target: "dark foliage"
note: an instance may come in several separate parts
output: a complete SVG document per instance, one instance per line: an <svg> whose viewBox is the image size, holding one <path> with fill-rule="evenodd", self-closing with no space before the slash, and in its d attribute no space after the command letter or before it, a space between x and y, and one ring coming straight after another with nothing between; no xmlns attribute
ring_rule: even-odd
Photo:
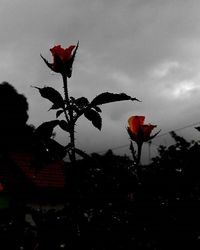
<svg viewBox="0 0 200 250"><path fill-rule="evenodd" d="M200 143L195 141L189 142L172 131L171 135L176 142L172 145L167 147L161 146L159 148L159 156L154 158L152 164L146 168L141 177L142 187L140 195L140 199L142 199L148 208L146 211L146 217L149 229L148 230L152 239L157 242L161 249L167 249L175 247L179 249L183 248L192 249L199 249L200 216L199 212L200 204L200 170L199 166L200 147Z"/></svg>
<svg viewBox="0 0 200 250"><path fill-rule="evenodd" d="M72 165L66 164L66 173L65 208L59 211L51 210L45 212L41 210L29 210L35 222L34 227L24 221L25 208L19 204L19 200L15 201L10 210L2 210L0 214L0 231L1 249L25 249L32 250L38 245L38 250L75 249L101 250L120 249L183 249L200 249L200 227L200 169L199 164L200 142L189 142L174 133L170 133L176 142L169 147L159 146L159 155L152 160L152 165L142 167L136 176L132 162L128 157L115 155L110 151L103 155L94 154ZM2 119L1 128L1 150L11 150L23 145L23 150L32 142L42 158L51 159L63 157L66 149L52 139L52 128L45 138L37 134L34 129L26 125L28 105L25 97L19 94L7 83L2 83L0 87L0 107ZM79 98L77 105L82 108L87 101Z"/></svg>
<svg viewBox="0 0 200 250"><path fill-rule="evenodd" d="M124 93L117 94L108 92L103 92L105 93L102 93L98 95L92 100L91 105L96 106L96 105L100 105L109 103L114 102L122 101L126 100L139 101L138 99L134 98L131 97Z"/></svg>
<svg viewBox="0 0 200 250"><path fill-rule="evenodd" d="M93 109L87 109L84 113L85 117L92 122L93 125L100 130L101 130L102 124L102 119L98 112Z"/></svg>
<svg viewBox="0 0 200 250"><path fill-rule="evenodd" d="M1 118L0 129L0 153L5 152L11 150L18 149L22 148L25 149L29 143L29 139L33 129L32 127L26 125L28 118L28 103L24 95L18 94L14 87L7 83L8 82L4 82L0 84L0 114Z"/></svg>
<svg viewBox="0 0 200 250"><path fill-rule="evenodd" d="M53 103L52 107L49 109L55 109L64 108L64 101L61 95L58 91L51 87L42 87L44 88L34 87L39 90L40 93L43 98L47 99Z"/></svg>
<svg viewBox="0 0 200 250"><path fill-rule="evenodd" d="M139 175L135 175L132 163L129 158L114 155L110 150L104 155L92 154L90 159L78 161L76 167L66 169L67 181L68 185L66 188L66 205L64 210L57 212L56 211L49 213L45 226L48 227L48 231L42 230L42 244L49 247L40 249L52 249L50 245L57 249L55 245L63 244L63 249L75 249L79 248L96 249L181 249L184 247L188 249L199 249L200 217L199 213L200 205L199 201L200 193L200 173L199 166L200 144L197 142L188 142L174 133L171 133L176 142L168 147L159 146L159 156L153 159L152 165L146 166L142 166ZM46 218L47 214L34 211L41 220ZM44 226L38 221L36 223L40 229ZM53 235L50 240L47 235ZM59 220L55 218L58 216Z"/></svg>
<svg viewBox="0 0 200 250"><path fill-rule="evenodd" d="M14 87L6 82L0 83L0 114L1 118L0 129L0 154L4 155L11 152L16 152L20 151L24 153L28 151L29 152L34 152L37 162L44 162L56 159L62 159L66 155L66 151L64 147L57 142L52 138L53 132L54 127L60 123L57 120L48 122L41 124L36 130L33 126L27 125L28 115L28 103L26 97L23 95L18 93Z"/></svg>

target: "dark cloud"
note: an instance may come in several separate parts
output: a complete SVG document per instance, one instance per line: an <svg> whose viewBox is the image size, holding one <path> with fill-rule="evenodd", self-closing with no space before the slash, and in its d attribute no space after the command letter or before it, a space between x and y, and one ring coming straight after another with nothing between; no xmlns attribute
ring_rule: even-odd
<svg viewBox="0 0 200 250"><path fill-rule="evenodd" d="M125 102L104 108L104 126L109 132L105 136L102 132L102 137L107 136L104 142L98 139L99 133L94 130L92 138L90 134L91 127L82 121L84 125L80 125L80 133L84 133L85 137L79 143L83 145L86 138L94 148L108 148L113 146L109 142L113 141L111 136L117 138L118 134L122 135L119 139L119 144L125 144L127 139L118 127L124 128L129 116L135 114L144 114L150 122L159 124L157 126L172 129L176 124L173 119L179 120L183 124L192 122L196 119L197 113L193 108L199 106L199 92L200 40L199 35L200 19L199 10L200 4L197 0L185 1L180 0L174 1L146 0L142 1L134 0L118 0L114 1L108 0L99 1L85 0L62 0L10 1L1 0L0 45L0 59L1 79L8 81L28 97L29 105L29 122L39 124L42 119L54 119L53 112L47 112L49 103L41 98L30 85L44 86L48 84L62 91L61 79L56 75L51 73L41 60L40 52L51 61L51 56L49 48L56 44L68 45L80 41L80 45L74 65L74 73L69 83L71 94L75 96L85 95L90 99L101 91L125 92L142 100L139 104L132 104Z"/></svg>

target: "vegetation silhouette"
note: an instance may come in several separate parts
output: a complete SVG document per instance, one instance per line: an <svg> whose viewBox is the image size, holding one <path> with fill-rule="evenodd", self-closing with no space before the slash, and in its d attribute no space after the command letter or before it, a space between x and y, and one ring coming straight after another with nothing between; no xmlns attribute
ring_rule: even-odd
<svg viewBox="0 0 200 250"><path fill-rule="evenodd" d="M28 115L28 103L26 97L23 95L18 93L16 89L12 85L7 82L2 82L0 85L0 115L1 119L0 128L0 174L1 172L0 181L3 189L0 195L1 201L5 199L10 199L11 195L4 192L4 188L8 189L8 190L16 188L9 185L15 185L18 180L19 176L22 181L21 175L14 164L12 164L9 158L10 153L18 151L25 152L30 146L30 139L32 132L32 127L27 125ZM24 234L24 212L19 202L9 206L9 209L0 209L0 233L1 249L16 249L19 244L20 239L22 239ZM9 181L3 178L8 175L8 179L12 178L14 183L8 183ZM18 197L17 195L14 199Z"/></svg>
<svg viewBox="0 0 200 250"><path fill-rule="evenodd" d="M158 150L158 155L152 159L152 163L147 166L140 165L140 172L135 172L133 161L126 156L116 155L110 150L103 155L94 153L88 158L77 160L78 181L73 182L73 168L66 164L66 187L65 191L66 201L64 209L44 211L29 208L28 213L32 214L35 225L30 224L24 220L26 210L22 210L18 213L13 209L0 211L0 231L1 249L24 249L33 250L37 246L38 250L74 249L85 248L89 250L118 249L168 249L175 248L200 249L200 227L200 170L199 165L200 145L199 141L187 141L172 131L174 143L168 147L160 146ZM28 104L26 98L20 94L9 84L5 82L0 85L0 108L2 121L0 130L1 136L0 147L1 157L14 150L25 152L29 149L35 149L39 144L48 155L45 160L52 160L61 157L58 153L58 144L52 137L51 132L43 133L44 125L36 130L27 124L28 116ZM74 191L79 199L78 207L75 214ZM45 151L51 145L57 145L49 151ZM40 151L43 158L43 151Z"/></svg>
<svg viewBox="0 0 200 250"><path fill-rule="evenodd" d="M200 171L199 166L200 144L197 140L189 142L172 131L171 135L175 142L168 147L160 146L158 156L152 159L152 163L147 166L140 165L141 170L137 175L134 171L134 165L130 159L126 156L120 156L116 155L110 150L103 155L93 153L90 159L81 160L77 162L78 168L80 174L77 188L80 200L78 210L78 219L74 220L73 192L70 188L70 168L67 173L69 188L65 191L69 202L61 212L51 211L53 215L52 222L57 224L51 227L52 241L62 244L64 249L76 249L82 247L89 249L164 249L178 248L199 249L200 217L199 211L200 207L199 196L200 198ZM35 211L38 217L42 216L46 217L49 213L45 214ZM60 220L55 220L56 216L59 216ZM48 221L47 226L51 219L48 215ZM78 220L78 230L76 227Z"/></svg>
<svg viewBox="0 0 200 250"><path fill-rule="evenodd" d="M33 154L33 162L30 163L30 167L34 167L39 168L43 167L45 163L63 157L61 155L62 147L58 143L51 138L51 135L44 138L39 132L41 129L35 129L34 126L27 124L28 118L28 102L26 98L23 94L19 94L13 86L7 82L2 82L0 85L0 114L1 118L0 129L0 181L2 189L0 195L0 203L8 202L9 207L5 209L0 208L0 233L1 249L19 249L23 242L27 245L26 249L30 249L30 243L28 244L27 239L31 240L30 235L34 234L34 230L31 230L31 226L27 224L25 220L26 208L25 206L27 197L30 199L31 193L29 194L31 185L20 170L18 166L13 162L11 157L13 153L18 153L26 155L28 153ZM15 186L15 185L22 182L23 191ZM34 242L34 237L32 239Z"/></svg>
<svg viewBox="0 0 200 250"><path fill-rule="evenodd" d="M0 153L21 149L25 150L30 141L29 139L31 132L31 127L26 124L28 119L28 103L26 98L24 95L17 93L16 89L12 85L7 82L2 82L0 85L0 113L1 117L0 130Z"/></svg>

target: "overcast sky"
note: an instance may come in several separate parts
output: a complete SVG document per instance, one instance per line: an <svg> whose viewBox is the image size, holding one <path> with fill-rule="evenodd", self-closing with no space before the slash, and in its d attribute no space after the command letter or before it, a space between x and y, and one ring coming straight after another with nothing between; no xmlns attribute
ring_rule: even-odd
<svg viewBox="0 0 200 250"><path fill-rule="evenodd" d="M50 106L48 101L40 97L38 91L29 86L34 85L41 87L48 85L62 91L62 84L60 76L50 71L39 56L41 52L50 62L52 58L49 49L55 45L60 44L64 47L81 42L74 64L72 77L69 82L70 95L75 97L84 96L91 100L96 95L104 91L119 93L124 92L143 101L141 102L122 102L103 106L103 127L101 132L94 128L84 117L78 121L76 129L77 145L88 152L105 150L119 146L129 144L129 138L126 131L127 119L132 115L145 115L147 123L157 124L162 133L200 121L200 0L194 0L66 0L36 0L32 1L22 0L0 0L0 81L7 81L27 97L29 104L29 122L36 126L45 121L55 119L54 111L47 112ZM57 131L57 140L64 144L69 137L63 138L63 134ZM192 128L183 132L191 133ZM198 138L198 133L194 131L194 135Z"/></svg>

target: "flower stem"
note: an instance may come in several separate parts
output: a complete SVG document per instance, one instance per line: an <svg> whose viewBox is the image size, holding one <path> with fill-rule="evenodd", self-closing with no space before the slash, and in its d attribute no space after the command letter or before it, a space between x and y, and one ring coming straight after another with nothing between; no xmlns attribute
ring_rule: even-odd
<svg viewBox="0 0 200 250"><path fill-rule="evenodd" d="M138 143L138 149L137 158L136 165L139 166L140 164L141 157L142 147L142 143Z"/></svg>
<svg viewBox="0 0 200 250"><path fill-rule="evenodd" d="M62 74L63 83L64 87L65 100L67 105L68 115L69 113L69 119L66 113L65 114L67 120L69 125L70 141L72 150L71 157L71 161L73 164L76 160L75 151L75 125L73 117L73 111L71 106L70 103L68 89L67 78L66 74Z"/></svg>
<svg viewBox="0 0 200 250"><path fill-rule="evenodd" d="M135 166L136 172L138 176L141 174L141 169L140 162L141 158L142 146L144 144L140 143L137 143L138 151L137 152L137 156L135 162Z"/></svg>

